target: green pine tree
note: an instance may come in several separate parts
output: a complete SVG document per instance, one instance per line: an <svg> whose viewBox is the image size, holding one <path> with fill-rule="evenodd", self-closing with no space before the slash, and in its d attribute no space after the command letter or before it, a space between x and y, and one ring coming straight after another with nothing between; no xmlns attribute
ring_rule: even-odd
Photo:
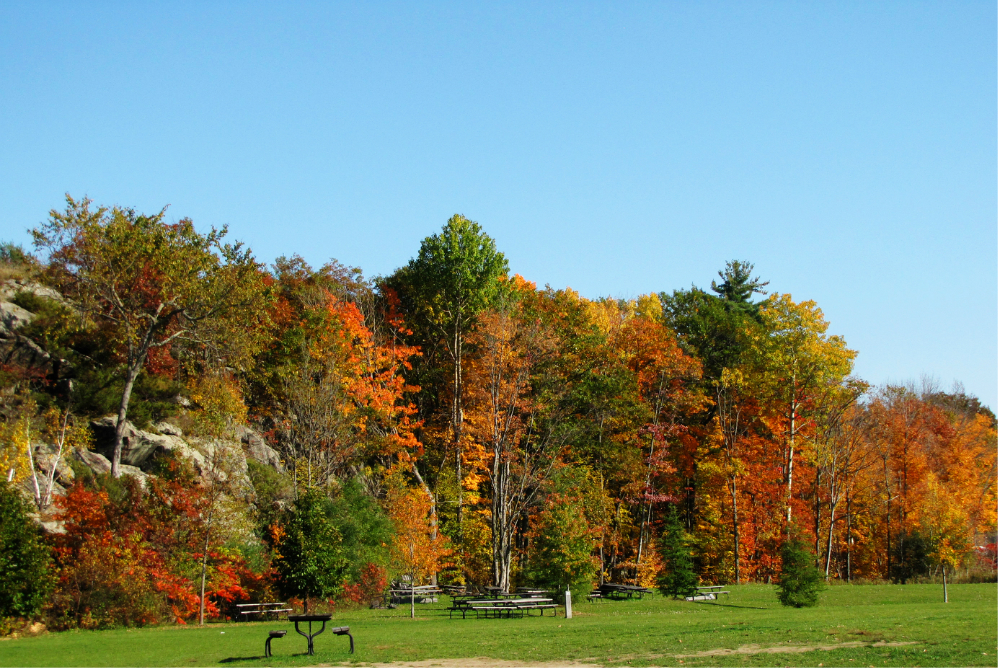
<svg viewBox="0 0 998 668"><path fill-rule="evenodd" d="M699 579L694 570L686 533L681 525L675 505L671 505L668 512L662 537L659 545L664 567L663 572L658 581L659 588L663 595L669 595L675 598L691 596L695 594Z"/></svg>
<svg viewBox="0 0 998 668"><path fill-rule="evenodd" d="M778 597L782 605L796 607L811 607L818 604L818 594L826 588L822 573L814 564L814 556L799 539L794 538L785 542L781 550L782 566L779 582L777 586Z"/></svg>

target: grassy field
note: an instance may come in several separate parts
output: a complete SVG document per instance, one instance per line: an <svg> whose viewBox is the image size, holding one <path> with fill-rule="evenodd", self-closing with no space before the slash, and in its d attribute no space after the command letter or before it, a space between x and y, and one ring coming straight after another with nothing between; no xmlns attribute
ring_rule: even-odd
<svg viewBox="0 0 998 668"><path fill-rule="evenodd" d="M757 665L813 666L996 666L998 590L994 584L950 586L950 603L944 605L939 585L836 585L823 594L821 606L811 609L784 609L777 603L772 586L752 585L733 587L729 601L689 603L654 596L641 600L575 604L575 618L447 619L447 598L435 605L417 606L417 620L407 619L408 609L343 611L334 616L333 625L349 625L358 645L356 655L348 654L348 638L325 634L316 638L316 656L303 655L306 644L287 622L212 624L206 627L164 627L93 632L64 632L0 642L0 666L75 666L332 665L422 661L427 665L462 665L477 657L524 666L546 662L647 666ZM275 656L265 660L262 655L268 629L290 629L288 637L273 641Z"/></svg>

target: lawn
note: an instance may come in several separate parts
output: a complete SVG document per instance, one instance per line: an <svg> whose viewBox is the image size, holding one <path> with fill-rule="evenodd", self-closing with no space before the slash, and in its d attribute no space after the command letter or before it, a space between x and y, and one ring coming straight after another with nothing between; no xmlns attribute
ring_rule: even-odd
<svg viewBox="0 0 998 668"><path fill-rule="evenodd" d="M834 666L996 666L998 589L995 584L951 585L949 603L944 605L939 585L836 585L823 594L821 605L811 609L785 609L778 604L772 587L757 585L731 587L730 599L693 603L668 600L656 595L642 600L576 603L574 618L448 619L446 598L436 605L417 606L417 620L407 619L408 610L346 610L335 615L332 625L349 625L358 645L355 656L348 653L348 638L325 634L316 638L316 656L304 656L305 642L287 622L212 624L204 628L172 626L142 629L54 633L0 642L0 666L148 666L369 664L483 657L522 665L549 662L647 666L759 665ZM290 629L288 637L273 641L274 656L266 661L262 655L268 629Z"/></svg>

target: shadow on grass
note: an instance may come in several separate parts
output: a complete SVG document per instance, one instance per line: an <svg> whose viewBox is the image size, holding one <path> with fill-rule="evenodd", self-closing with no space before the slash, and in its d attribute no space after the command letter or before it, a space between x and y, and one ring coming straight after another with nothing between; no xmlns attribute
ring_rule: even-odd
<svg viewBox="0 0 998 668"><path fill-rule="evenodd" d="M702 605L708 605L716 607L725 607L745 609L767 610L771 609L767 607L757 606L738 605L734 604L703 601L698 601L695 603Z"/></svg>
<svg viewBox="0 0 998 668"><path fill-rule="evenodd" d="M221 661L218 662L223 664L228 663L257 660L267 658L259 654L259 656L235 657L231 657L219 660Z"/></svg>
<svg viewBox="0 0 998 668"><path fill-rule="evenodd" d="M222 664L250 661L261 660L268 658L272 659L277 655L273 655L270 657L266 657L262 655L255 656L229 657L218 661ZM302 652L283 656L289 656L293 657L302 656L307 656L307 652Z"/></svg>

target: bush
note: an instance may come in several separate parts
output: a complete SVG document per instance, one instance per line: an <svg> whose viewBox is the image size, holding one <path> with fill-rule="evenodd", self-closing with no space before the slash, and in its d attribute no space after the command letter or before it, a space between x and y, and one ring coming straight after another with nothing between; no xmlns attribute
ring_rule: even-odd
<svg viewBox="0 0 998 668"><path fill-rule="evenodd" d="M778 586L778 598L782 605L790 607L811 607L817 605L819 593L824 590L826 586L822 573L814 564L815 557L805 546L803 542L796 538L787 541L781 549L782 567Z"/></svg>
<svg viewBox="0 0 998 668"><path fill-rule="evenodd" d="M0 480L0 575L0 617L30 617L37 614L52 588L52 578L50 572L50 551L42 541L38 530L29 517L27 506L16 490L4 480Z"/></svg>
<svg viewBox="0 0 998 668"><path fill-rule="evenodd" d="M903 533L896 538L891 551L891 559L890 580L896 584L905 584L909 581L928 576L930 569L930 561L928 555L931 550L930 542L923 535L916 531Z"/></svg>
<svg viewBox="0 0 998 668"><path fill-rule="evenodd" d="M688 544L688 538L681 525L675 505L670 505L660 543L660 552L663 564L663 570L658 580L658 586L663 595L667 595L677 598L692 596L696 593L698 578L693 567L693 563Z"/></svg>

